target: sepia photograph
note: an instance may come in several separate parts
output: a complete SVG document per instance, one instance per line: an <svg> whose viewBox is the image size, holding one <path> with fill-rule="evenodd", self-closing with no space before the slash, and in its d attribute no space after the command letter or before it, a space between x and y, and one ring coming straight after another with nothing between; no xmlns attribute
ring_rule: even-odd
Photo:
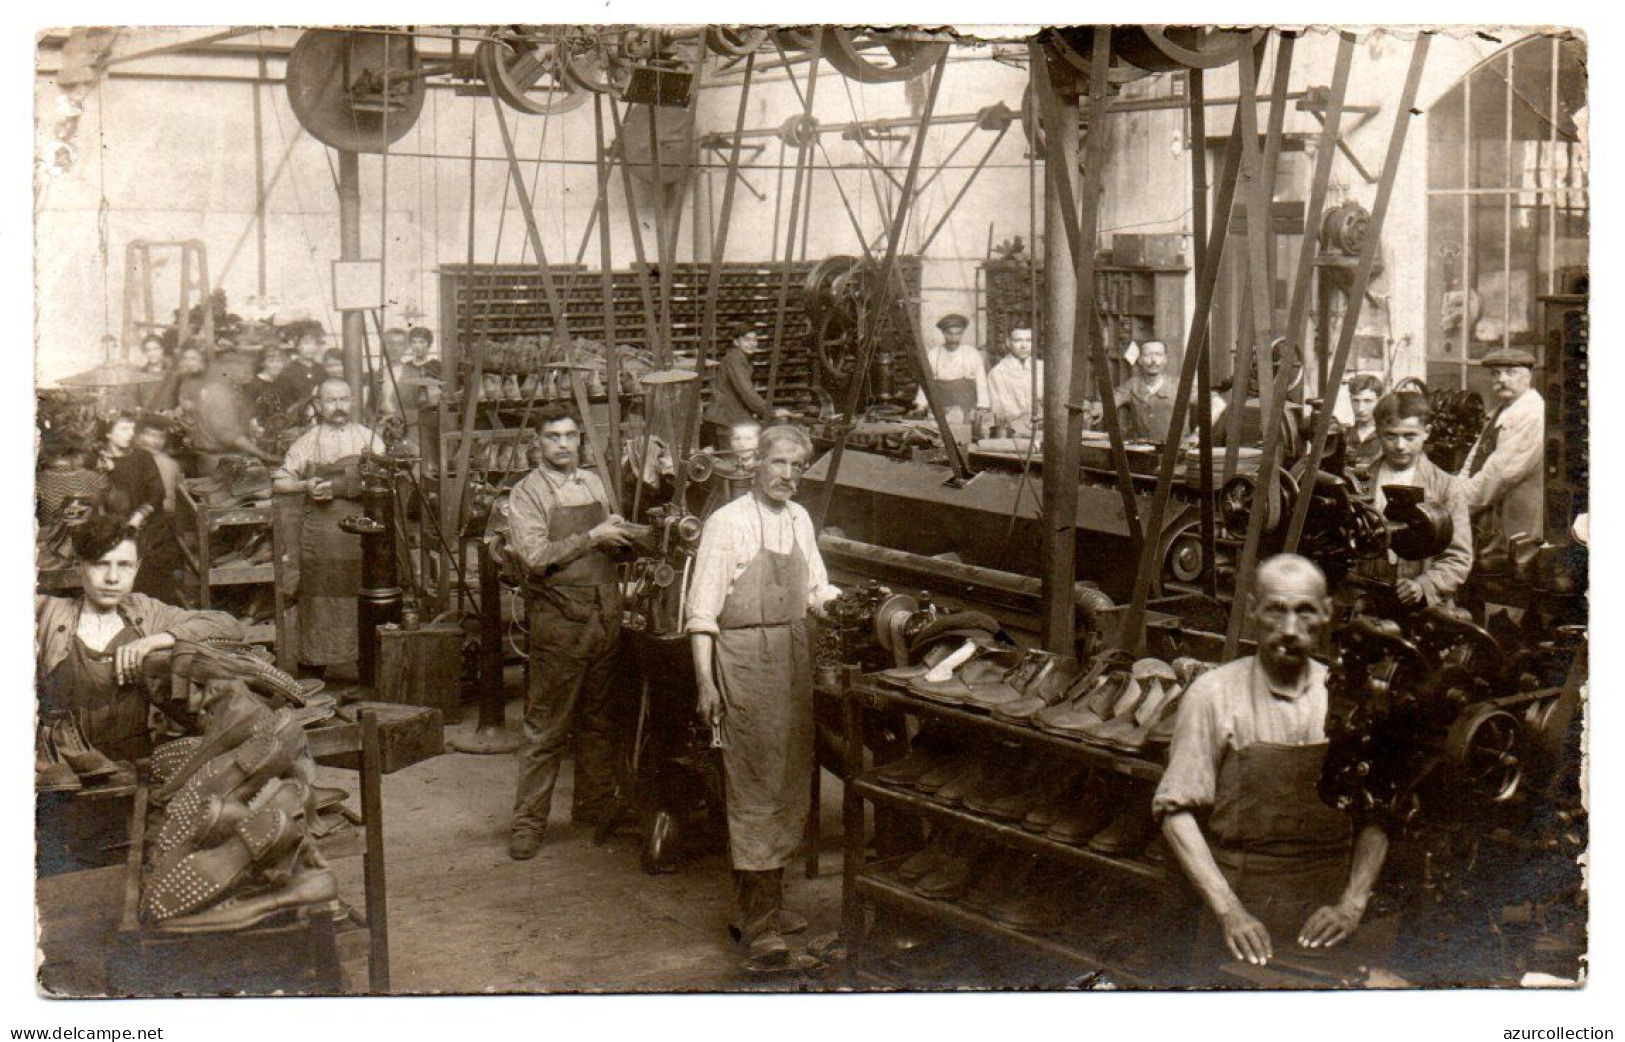
<svg viewBox="0 0 1625 1042"><path fill-rule="evenodd" d="M1545 1021L1581 1028L1592 953L1589 807L1591 47L1584 27L1534 24L767 24L632 22L590 7L605 24L82 25L32 30L34 756L32 1008L66 1025L87 1000L280 996L271 1013L303 996L1421 991L1550 992ZM132 1028L154 1003L93 1002Z"/></svg>

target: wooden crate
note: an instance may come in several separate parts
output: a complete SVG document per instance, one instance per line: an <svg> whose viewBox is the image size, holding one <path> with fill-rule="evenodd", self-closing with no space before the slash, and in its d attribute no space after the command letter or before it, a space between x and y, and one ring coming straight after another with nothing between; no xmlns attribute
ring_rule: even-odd
<svg viewBox="0 0 1625 1042"><path fill-rule="evenodd" d="M435 708L447 724L454 723L462 716L461 679L463 628L455 623L427 623L410 630L391 625L379 627L379 666L374 698L378 702Z"/></svg>

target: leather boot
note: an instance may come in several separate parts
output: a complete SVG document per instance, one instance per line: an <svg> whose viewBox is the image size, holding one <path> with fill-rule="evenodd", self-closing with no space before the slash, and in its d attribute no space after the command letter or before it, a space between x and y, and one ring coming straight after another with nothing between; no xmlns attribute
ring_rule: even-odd
<svg viewBox="0 0 1625 1042"><path fill-rule="evenodd" d="M1074 803L1045 833L1048 838L1072 845L1082 845L1110 823L1113 814L1112 787L1102 775L1091 775Z"/></svg>
<svg viewBox="0 0 1625 1042"><path fill-rule="evenodd" d="M1024 831L1035 834L1043 834L1058 821L1081 796L1084 777L1067 772L1056 776L1041 788L1040 793L1027 813L1020 822L1020 826Z"/></svg>
<svg viewBox="0 0 1625 1042"><path fill-rule="evenodd" d="M791 953L778 930L777 916L782 907L782 869L763 871L734 871L734 881L738 911L736 924L730 927L730 933L748 948L744 968L750 972L770 972L787 968L791 963Z"/></svg>
<svg viewBox="0 0 1625 1042"><path fill-rule="evenodd" d="M1124 805L1111 824L1091 838L1088 844L1089 849L1102 853L1120 856L1133 856L1140 853L1157 833L1157 826L1152 813L1150 795L1141 787L1135 786L1126 793Z"/></svg>
<svg viewBox="0 0 1625 1042"><path fill-rule="evenodd" d="M81 790L82 784L73 769L61 758L50 739L48 727L42 724L36 729L36 792L68 792Z"/></svg>
<svg viewBox="0 0 1625 1042"><path fill-rule="evenodd" d="M943 865L944 855L940 839L934 836L930 843L900 863L895 873L902 882L913 884Z"/></svg>
<svg viewBox="0 0 1625 1042"><path fill-rule="evenodd" d="M965 799L965 809L1001 821L1019 821L1025 817L1035 799L1036 780L1031 772L1008 769L990 771L986 782L969 793Z"/></svg>
<svg viewBox="0 0 1625 1042"><path fill-rule="evenodd" d="M113 761L90 745L83 736L76 716L71 713L62 713L53 720L50 730L50 739L61 757L82 781L93 781L112 777L120 770Z"/></svg>
<svg viewBox="0 0 1625 1042"><path fill-rule="evenodd" d="M987 777L985 764L979 760L972 760L961 764L962 769L947 782L930 794L933 799L951 806L956 806L963 803L967 795L985 783Z"/></svg>

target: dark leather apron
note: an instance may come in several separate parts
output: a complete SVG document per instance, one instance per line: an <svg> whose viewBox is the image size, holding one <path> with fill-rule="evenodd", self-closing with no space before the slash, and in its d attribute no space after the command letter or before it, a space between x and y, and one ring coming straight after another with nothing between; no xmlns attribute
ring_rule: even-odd
<svg viewBox="0 0 1625 1042"><path fill-rule="evenodd" d="M614 560L602 549L594 548L562 565L551 568L541 576L532 576L528 584L529 594L553 606L566 620L578 623L587 621L595 612L613 615L618 622L620 607L617 569ZM587 533L608 517L607 508L600 501L572 506L549 505L548 530L550 540L560 540Z"/></svg>
<svg viewBox="0 0 1625 1042"><path fill-rule="evenodd" d="M332 479L336 495L326 503L306 500L300 539L299 596L299 660L307 665L326 666L356 661L358 654L357 598L361 583L361 536L345 532L339 526L343 518L366 513L361 501L344 496L346 483L337 476L353 467L359 457L352 456L316 468L317 476Z"/></svg>
<svg viewBox="0 0 1625 1042"><path fill-rule="evenodd" d="M951 380L934 380L934 388L938 401L945 414L951 409L956 408L961 410L965 422L969 422L972 415L977 406L976 382L974 378L966 378Z"/></svg>
<svg viewBox="0 0 1625 1042"><path fill-rule="evenodd" d="M132 761L150 754L150 736L148 728L148 700L140 684L121 687L116 680L114 657L119 648L140 638L140 632L127 624L101 652L92 651L77 634L73 637L68 655L42 680L40 690L42 715L72 711L76 715L86 741L112 759Z"/></svg>
<svg viewBox="0 0 1625 1042"><path fill-rule="evenodd" d="M1305 921L1317 907L1337 903L1347 883L1353 834L1351 818L1323 803L1317 790L1327 746L1325 742L1302 745L1258 743L1227 752L1220 765L1216 781L1215 808L1209 822L1215 862L1244 907L1265 924L1277 954L1307 954L1295 942ZM1204 915L1197 947L1199 958L1233 960L1213 915Z"/></svg>
<svg viewBox="0 0 1625 1042"><path fill-rule="evenodd" d="M767 871L784 867L794 856L805 833L814 749L812 674L806 623L808 561L797 544L787 554L768 551L764 544L735 583L718 617L719 632L714 642L716 674L724 706L723 753L730 851L735 870Z"/></svg>

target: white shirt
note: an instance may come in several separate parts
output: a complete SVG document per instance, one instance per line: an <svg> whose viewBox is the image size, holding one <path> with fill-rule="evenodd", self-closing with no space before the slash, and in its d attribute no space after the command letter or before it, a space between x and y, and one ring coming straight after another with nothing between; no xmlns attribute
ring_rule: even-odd
<svg viewBox="0 0 1625 1042"><path fill-rule="evenodd" d="M990 408L987 374L984 368L981 352L972 347L963 345L951 351L940 345L927 350L928 365L936 381L950 381L970 379L975 380L976 396L976 409ZM924 409L928 405L923 389L916 396L916 409Z"/></svg>
<svg viewBox="0 0 1625 1042"><path fill-rule="evenodd" d="M736 581L763 547L773 553L787 553L798 547L806 562L808 575L807 601L809 608L820 606L840 593L837 587L830 584L809 513L801 505L791 501L781 511L762 506L756 501L754 492L747 492L713 513L706 521L688 591L686 631L690 633L718 633L717 619Z"/></svg>
<svg viewBox="0 0 1625 1042"><path fill-rule="evenodd" d="M1030 429L1033 411L1033 394L1034 374L1041 395L1043 386L1043 362L1032 358L1022 360L1011 354L1000 360L987 375L992 409L996 421L1024 429Z"/></svg>
<svg viewBox="0 0 1625 1042"><path fill-rule="evenodd" d="M307 478L313 475L314 467L335 463L346 458L366 453L383 454L386 450L381 440L366 427L356 423L335 427L323 422L317 424L293 442L281 467L273 477Z"/></svg>

